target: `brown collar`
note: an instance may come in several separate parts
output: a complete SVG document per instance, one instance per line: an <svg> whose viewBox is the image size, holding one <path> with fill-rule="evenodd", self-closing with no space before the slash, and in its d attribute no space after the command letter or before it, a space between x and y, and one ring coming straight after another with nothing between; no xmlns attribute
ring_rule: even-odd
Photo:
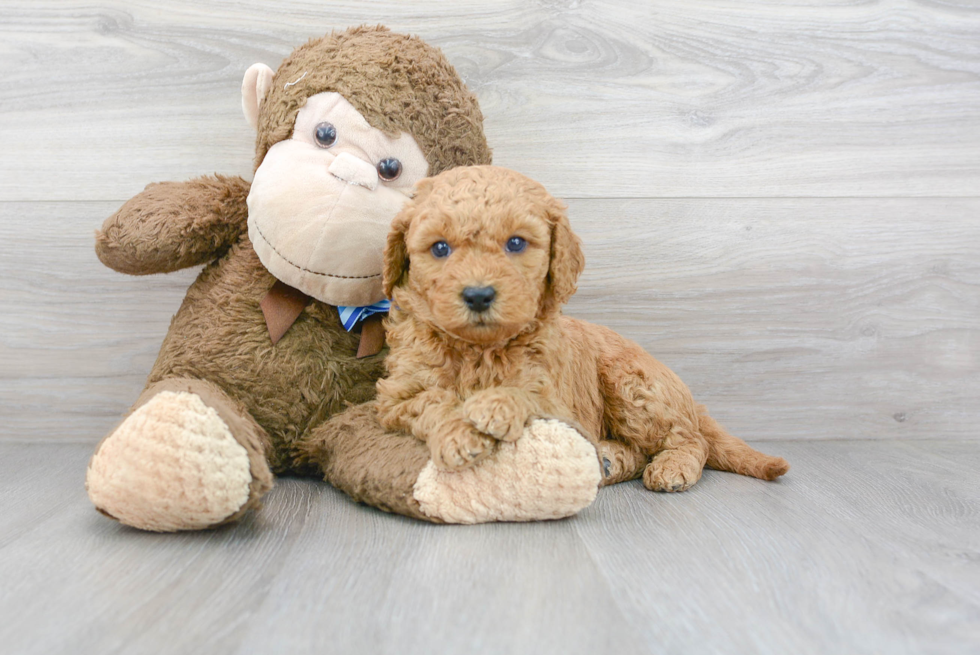
<svg viewBox="0 0 980 655"><path fill-rule="evenodd" d="M282 338L313 298L302 292L278 280L261 300L260 304L273 346ZM374 355L381 351L385 340L384 329L380 315L372 315L362 322L361 335L356 358L362 358Z"/></svg>

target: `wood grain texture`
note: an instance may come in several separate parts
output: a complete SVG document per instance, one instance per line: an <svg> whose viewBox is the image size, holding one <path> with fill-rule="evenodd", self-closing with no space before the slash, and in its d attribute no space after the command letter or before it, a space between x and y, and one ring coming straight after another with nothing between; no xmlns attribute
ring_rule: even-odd
<svg viewBox="0 0 980 655"><path fill-rule="evenodd" d="M135 397L194 270L136 280L103 269L92 254L92 230L124 200L152 181L185 178L213 171L249 175L252 138L240 113L237 88L243 68L258 59L273 64L309 35L380 18L398 30L415 32L441 46L480 96L497 162L529 173L572 202L572 222L585 239L590 264L568 312L610 326L635 339L675 369L727 427L749 439L978 438L980 337L978 200L971 198L906 199L910 196L976 196L980 183L980 9L960 2L903 2L808 4L697 2L478 2L280 3L275 12L262 2L5 2L0 9L0 142L0 330L0 438L99 439ZM764 198L764 196L896 196L881 198Z"/></svg>
<svg viewBox="0 0 980 655"><path fill-rule="evenodd" d="M590 511L605 516L600 522L579 521L574 525L617 593L620 609L647 643L655 643L665 652L694 652L905 653L968 653L980 647L980 567L976 566L980 519L977 509L977 447L964 443L914 444L901 442L842 442L818 444L773 444L773 450L787 457L794 467L782 485L759 485L731 474L711 473L709 485L696 484L693 495L667 498L641 493L637 486L605 489ZM650 621L647 607L662 602L663 590L673 590L664 616L674 620Z"/></svg>
<svg viewBox="0 0 980 655"><path fill-rule="evenodd" d="M703 0L339 2L234 0L5 0L0 9L0 476L0 654L361 652L412 653L980 653L980 402L980 6L968 0L786 2ZM528 525L433 526L379 513L311 480L281 479L262 510L233 527L194 534L156 536L122 528L93 511L82 488L90 450L137 396L169 323L196 271L131 279L103 268L93 255L93 229L147 183L211 173L250 175L253 137L241 115L238 84L248 64L277 62L301 42L335 28L380 21L441 46L480 98L496 163L521 170L569 201L572 224L584 239L589 265L568 313L618 329L673 367L728 428L794 465L789 475L774 485L711 471L686 494L654 495L635 483L602 490L596 504L572 520Z"/></svg>
<svg viewBox="0 0 980 655"><path fill-rule="evenodd" d="M572 200L569 210L573 226L584 238L588 264L568 314L610 326L636 341L674 369L722 423L748 440L876 438L977 439L980 415L980 237L980 199L782 199L688 200ZM196 271L132 278L105 269L94 256L92 231L116 206L112 203L0 203L0 240L8 251L0 262L0 290L6 310L0 316L0 438L80 439L95 442L117 422L141 389L169 323Z"/></svg>
<svg viewBox="0 0 980 655"><path fill-rule="evenodd" d="M610 326L635 340L674 369L725 426L748 439L817 438L980 438L980 271L980 205L977 200L766 199L752 200L576 201L569 207L573 225L585 241L588 266L567 313Z"/></svg>
<svg viewBox="0 0 980 655"><path fill-rule="evenodd" d="M354 503L322 482L281 479L262 511L231 528L181 535L150 535L121 527L93 511L82 490L87 444L0 444L0 499L0 652L4 655L117 653L402 653L693 653L822 654L826 653L969 654L980 648L980 482L975 474L980 458L974 443L896 442L772 443L769 448L791 460L795 468L777 484L712 471L685 494L653 494L636 482L602 490L596 503L572 520L522 525L434 526L384 514Z"/></svg>
<svg viewBox="0 0 980 655"><path fill-rule="evenodd" d="M238 91L243 70L258 60L275 66L296 44L335 28L382 21L399 30L413 32L442 47L479 96L497 163L524 171L563 197L976 196L980 151L980 9L975 3L890 0L878 2L789 3L668 0L652 3L629 0L552 2L449 0L438 2L277 2L274 9L260 1L7 0L0 8L0 143L0 200L125 200L150 181L186 178L208 172L249 174L253 139L241 115Z"/></svg>

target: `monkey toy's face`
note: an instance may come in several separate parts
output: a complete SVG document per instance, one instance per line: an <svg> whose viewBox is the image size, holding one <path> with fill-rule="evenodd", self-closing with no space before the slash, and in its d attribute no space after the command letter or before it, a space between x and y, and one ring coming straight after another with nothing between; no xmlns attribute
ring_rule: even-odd
<svg viewBox="0 0 980 655"><path fill-rule="evenodd" d="M395 139L370 126L357 110L338 93L329 92L312 95L298 113L291 138L273 144L256 170L248 199L248 235L263 265L278 279L330 305L366 305L382 300L382 252L392 220L411 193L414 184L428 174L428 161L412 137L404 132Z"/></svg>

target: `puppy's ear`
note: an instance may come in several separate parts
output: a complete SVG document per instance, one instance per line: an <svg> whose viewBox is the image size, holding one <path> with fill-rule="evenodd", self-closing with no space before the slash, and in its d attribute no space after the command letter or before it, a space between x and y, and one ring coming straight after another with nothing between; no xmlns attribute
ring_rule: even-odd
<svg viewBox="0 0 980 655"><path fill-rule="evenodd" d="M383 257L383 291L386 298L391 298L394 288L401 285L407 275L409 264L409 259L405 239L414 211L413 205L409 201L396 216L392 223L391 229L388 235Z"/></svg>
<svg viewBox="0 0 980 655"><path fill-rule="evenodd" d="M430 195L432 190L435 185L435 177L427 177L415 183L412 197L416 205Z"/></svg>
<svg viewBox="0 0 980 655"><path fill-rule="evenodd" d="M546 300L554 309L566 303L576 290L577 280L584 268L585 260L579 237L572 232L568 219L565 206L553 198L549 198L547 205L548 218L552 228L551 241L550 263L547 281L548 286Z"/></svg>
<svg viewBox="0 0 980 655"><path fill-rule="evenodd" d="M431 178L425 178L416 183L412 200L407 202L393 220L384 251L383 284L383 292L387 298L391 298L394 288L403 283L409 267L409 259L405 242L405 237L419 204L430 193L434 183Z"/></svg>

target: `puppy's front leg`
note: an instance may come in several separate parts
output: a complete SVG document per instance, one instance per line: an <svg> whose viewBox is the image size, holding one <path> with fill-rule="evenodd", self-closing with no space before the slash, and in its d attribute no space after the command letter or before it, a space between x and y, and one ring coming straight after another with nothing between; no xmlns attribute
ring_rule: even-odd
<svg viewBox="0 0 980 655"><path fill-rule="evenodd" d="M515 441L520 437L529 418L543 413L532 395L522 389L514 387L496 387L478 391L471 396L463 403L462 412L464 419L480 432L503 441Z"/></svg>
<svg viewBox="0 0 980 655"><path fill-rule="evenodd" d="M379 420L385 428L406 430L428 444L431 458L437 467L449 469L461 468L477 462L491 453L495 440L477 430L463 419L459 399L451 392L441 389L428 389L398 401L381 394L378 400Z"/></svg>

